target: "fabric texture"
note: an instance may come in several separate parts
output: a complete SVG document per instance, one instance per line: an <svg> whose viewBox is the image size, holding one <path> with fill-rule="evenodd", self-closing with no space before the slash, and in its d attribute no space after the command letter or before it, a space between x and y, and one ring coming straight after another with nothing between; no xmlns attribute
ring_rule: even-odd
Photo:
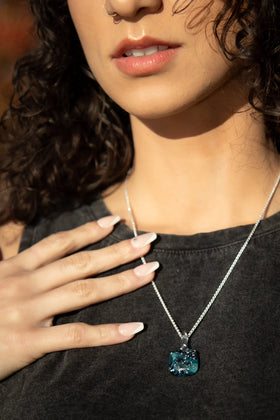
<svg viewBox="0 0 280 420"><path fill-rule="evenodd" d="M143 321L146 329L129 342L113 346L70 350L49 354L0 383L0 416L1 420L84 419L216 419L279 419L279 375L280 358L279 331L280 212L262 221L255 234L218 298L191 339L191 347L200 352L200 368L197 374L191 377L174 377L168 371L169 353L180 348L180 340L167 317L150 284L132 293L77 311L56 317L55 324L77 321L93 324L119 322ZM180 329L189 331L213 294L247 236L252 226L240 226L234 228L188 236L160 235L147 257L147 261L158 260L161 266L156 278L157 285ZM102 200L98 198L94 203L41 221L37 224L26 228L22 237L21 251L52 233L63 230L67 230L109 214ZM125 224L119 224L110 236L87 248L95 250L133 236L131 231ZM116 272L136 266L141 262L136 261L111 271Z"/></svg>

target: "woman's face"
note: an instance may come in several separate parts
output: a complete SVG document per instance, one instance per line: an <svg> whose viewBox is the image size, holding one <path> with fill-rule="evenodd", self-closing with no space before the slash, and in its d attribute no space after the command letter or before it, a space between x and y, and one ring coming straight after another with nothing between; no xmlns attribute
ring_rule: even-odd
<svg viewBox="0 0 280 420"><path fill-rule="evenodd" d="M217 46L212 30L212 23L221 7L223 0L194 0L184 12L177 14L172 14L173 0L68 0L69 8L89 65L96 79L111 98L129 113L140 118L156 118L179 113L207 99L230 79L232 72L231 65L227 62ZM111 13L119 14L114 18L105 15L104 10Z"/></svg>

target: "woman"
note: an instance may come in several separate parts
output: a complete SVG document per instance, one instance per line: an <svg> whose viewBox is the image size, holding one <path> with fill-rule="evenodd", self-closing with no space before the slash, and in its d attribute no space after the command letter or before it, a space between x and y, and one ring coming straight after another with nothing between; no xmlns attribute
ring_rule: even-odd
<svg viewBox="0 0 280 420"><path fill-rule="evenodd" d="M279 180L279 5L274 1L234 1L110 0L103 1L41 0L31 2L41 41L40 48L18 63L15 84L18 100L4 116L2 125L6 128L1 174L5 192L1 210L3 260L1 264L1 386L2 418L168 418L172 419L227 418L277 418L278 411L279 331L277 313L279 300L278 271L280 203ZM136 260L146 254L148 264L139 265ZM160 263L155 287L149 286Z"/></svg>

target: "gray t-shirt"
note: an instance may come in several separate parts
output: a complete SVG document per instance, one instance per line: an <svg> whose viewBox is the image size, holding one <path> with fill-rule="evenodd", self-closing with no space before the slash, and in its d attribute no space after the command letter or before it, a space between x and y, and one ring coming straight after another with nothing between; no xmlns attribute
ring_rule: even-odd
<svg viewBox="0 0 280 420"><path fill-rule="evenodd" d="M0 383L1 420L64 419L234 419L279 419L279 375L280 358L279 329L280 212L262 221L262 222L214 305L192 337L191 344L200 354L200 369L196 375L189 377L175 377L168 372L169 353L180 348L180 340L167 317L150 284L132 293L77 311L56 317L56 324L79 321L93 324L118 322L141 321L145 323L146 329L129 342L113 346L63 351L49 354ZM234 228L188 236L160 235L147 258L162 263L155 281L181 330L190 330L225 274L250 230L252 226L240 226ZM70 229L109 214L102 200L98 199L91 204L42 220L34 226L29 226L25 229L21 244L21 251L54 232ZM95 249L109 245L132 236L131 230L123 224L119 224L110 236L88 248ZM138 265L139 260L111 272L115 272Z"/></svg>

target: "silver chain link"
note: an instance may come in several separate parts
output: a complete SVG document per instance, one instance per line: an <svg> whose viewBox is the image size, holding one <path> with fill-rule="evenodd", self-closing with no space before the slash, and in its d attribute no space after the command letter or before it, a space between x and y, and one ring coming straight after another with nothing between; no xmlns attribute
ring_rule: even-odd
<svg viewBox="0 0 280 420"><path fill-rule="evenodd" d="M169 310L154 281L152 281L152 285L157 296L172 325L181 339L186 335L189 339L200 324L206 315L216 299L235 267L241 256L245 250L249 242L253 236L259 224L263 218L268 208L277 188L280 181L280 175L279 175L276 182L264 207L257 221L251 230L249 234L236 256L224 277L217 288L210 300L201 314L193 326L188 333L182 333L179 328L171 314ZM135 221L133 216L133 212L130 203L127 186L128 174L125 180L124 188L127 207L133 232L135 237L139 236L138 235ZM146 260L143 256L141 260L143 264L146 264Z"/></svg>

